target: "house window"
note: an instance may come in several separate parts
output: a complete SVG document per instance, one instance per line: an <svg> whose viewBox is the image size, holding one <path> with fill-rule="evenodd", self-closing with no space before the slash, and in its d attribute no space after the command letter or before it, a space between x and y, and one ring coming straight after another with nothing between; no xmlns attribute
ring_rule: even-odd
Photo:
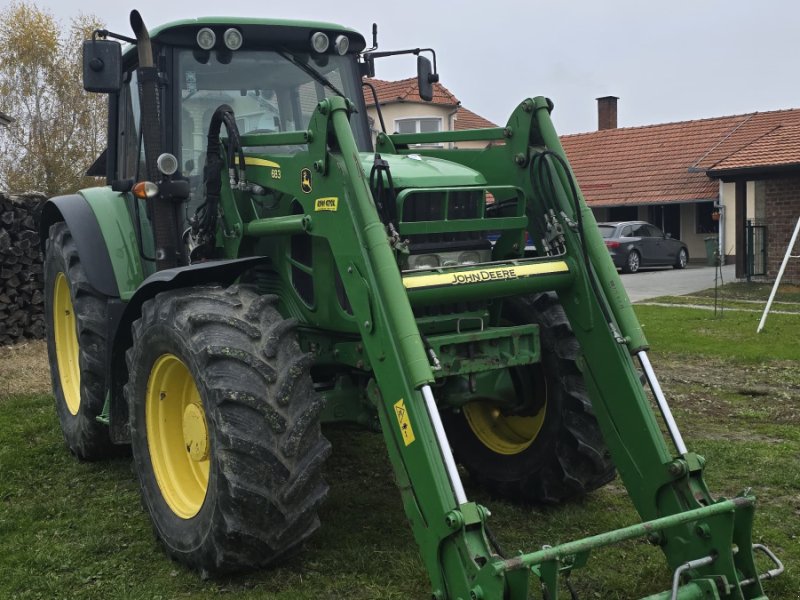
<svg viewBox="0 0 800 600"><path fill-rule="evenodd" d="M698 234L717 233L718 228L718 224L711 215L718 210L714 206L714 202L702 202L695 204L696 216L696 233Z"/></svg>
<svg viewBox="0 0 800 600"><path fill-rule="evenodd" d="M413 119L399 119L395 120L395 127L397 132L401 134L426 133L442 131L442 118L415 118Z"/></svg>

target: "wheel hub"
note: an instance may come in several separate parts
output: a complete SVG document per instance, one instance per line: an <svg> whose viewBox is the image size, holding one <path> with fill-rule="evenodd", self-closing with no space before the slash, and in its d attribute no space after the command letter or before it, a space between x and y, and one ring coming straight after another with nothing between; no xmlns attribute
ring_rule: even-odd
<svg viewBox="0 0 800 600"><path fill-rule="evenodd" d="M465 418L478 439L489 449L499 454L508 455L513 455L521 453L531 445L538 435L544 421L546 407L542 407L535 416L518 416L504 415L499 409L488 402L482 401L474 401L464 406L463 410Z"/></svg>
<svg viewBox="0 0 800 600"><path fill-rule="evenodd" d="M208 432L204 412L202 408L196 404L187 404L183 414L183 431L185 446L190 457L193 461L198 462L208 459Z"/></svg>
<svg viewBox="0 0 800 600"><path fill-rule="evenodd" d="M181 518L190 519L198 513L204 504L209 484L211 453L208 428L203 403L192 373L186 364L177 356L168 353L160 356L152 365L148 381L145 402L145 416L148 448L155 478L163 499L172 511Z"/></svg>

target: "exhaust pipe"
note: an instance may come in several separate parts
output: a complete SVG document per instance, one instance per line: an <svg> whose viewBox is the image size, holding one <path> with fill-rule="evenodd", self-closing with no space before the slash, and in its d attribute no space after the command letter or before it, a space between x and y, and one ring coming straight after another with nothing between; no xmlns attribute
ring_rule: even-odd
<svg viewBox="0 0 800 600"><path fill-rule="evenodd" d="M137 73L140 91L141 123L147 180L157 182L162 178L157 167L157 159L161 153L161 124L158 70L154 63L152 46L149 34L141 16L137 9L130 12L130 23L136 39L139 64ZM181 257L178 229L178 204L159 195L148 201L148 214L151 219L154 234L156 269L160 270L178 266Z"/></svg>

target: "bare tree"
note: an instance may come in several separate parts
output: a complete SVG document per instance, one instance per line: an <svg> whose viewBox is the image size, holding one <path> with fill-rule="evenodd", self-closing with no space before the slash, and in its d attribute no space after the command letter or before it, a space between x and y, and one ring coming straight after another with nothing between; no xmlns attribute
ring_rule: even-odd
<svg viewBox="0 0 800 600"><path fill-rule="evenodd" d="M105 134L107 110L105 96L86 93L82 87L81 42L101 25L96 17L83 15L73 19L66 31L62 31L52 14L29 2L15 2L0 10L0 110L15 119L8 127L0 128L0 188L10 192L38 190L49 196L72 192L81 188L97 184L97 179L85 177L86 170L102 151L106 143Z"/></svg>

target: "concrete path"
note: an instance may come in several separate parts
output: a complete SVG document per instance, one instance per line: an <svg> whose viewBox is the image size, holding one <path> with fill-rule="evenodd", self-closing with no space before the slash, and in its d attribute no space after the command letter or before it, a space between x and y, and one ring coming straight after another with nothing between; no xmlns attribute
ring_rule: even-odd
<svg viewBox="0 0 800 600"><path fill-rule="evenodd" d="M687 294L714 287L716 269L712 267L690 265L687 269L679 270L670 268L645 270L632 274L621 274L621 279L632 302L636 302L660 296ZM722 267L722 277L725 284L735 281L735 265L727 265Z"/></svg>

